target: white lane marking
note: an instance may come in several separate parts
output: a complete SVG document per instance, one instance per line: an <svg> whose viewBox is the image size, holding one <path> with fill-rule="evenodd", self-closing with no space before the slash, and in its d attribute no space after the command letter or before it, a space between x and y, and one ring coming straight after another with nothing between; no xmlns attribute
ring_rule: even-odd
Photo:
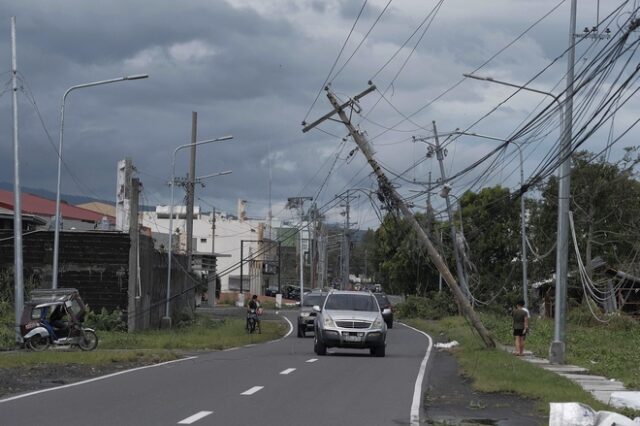
<svg viewBox="0 0 640 426"><path fill-rule="evenodd" d="M233 348L229 348L222 350L226 352L229 351L233 351L239 349L238 347L231 347Z"/></svg>
<svg viewBox="0 0 640 426"><path fill-rule="evenodd" d="M284 370L279 373L281 375L287 375L291 373L297 369L295 368L289 368Z"/></svg>
<svg viewBox="0 0 640 426"><path fill-rule="evenodd" d="M288 337L292 333L293 329L293 325L289 319L286 316L282 315L282 318L288 323L289 329L285 336L284 335L281 339L272 340L265 343L270 344L278 342Z"/></svg>
<svg viewBox="0 0 640 426"><path fill-rule="evenodd" d="M265 387L263 386L255 386L240 394L243 395L251 395L259 391Z"/></svg>
<svg viewBox="0 0 640 426"><path fill-rule="evenodd" d="M433 345L433 340L427 333L402 323L399 323L404 326L424 335L428 338L429 344L426 352L421 364L414 386L414 391L410 417L411 419L411 426L420 426L420 406L422 389L422 385L427 364Z"/></svg>
<svg viewBox="0 0 640 426"><path fill-rule="evenodd" d="M308 363L312 363L318 361L318 359L316 358L312 358L304 362Z"/></svg>
<svg viewBox="0 0 640 426"><path fill-rule="evenodd" d="M178 424L191 424L213 413L212 411L201 411L193 415L178 422Z"/></svg>
<svg viewBox="0 0 640 426"><path fill-rule="evenodd" d="M102 380L124 374L140 370L162 366L170 364L198 358L196 355L191 357L169 361L162 363L144 366L109 374L98 377L51 388L44 389L11 397L3 399L0 399L0 404L6 402L32 396L38 394L57 390L76 386Z"/></svg>

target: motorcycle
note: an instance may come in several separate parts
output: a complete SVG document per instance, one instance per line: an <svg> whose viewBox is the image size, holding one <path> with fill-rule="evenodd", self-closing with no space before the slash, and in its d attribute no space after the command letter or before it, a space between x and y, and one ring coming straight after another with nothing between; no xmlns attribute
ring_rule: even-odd
<svg viewBox="0 0 640 426"><path fill-rule="evenodd" d="M262 308L258 307L260 308L254 309L249 309L247 314L246 329L247 333L252 334L257 330L259 335L261 334L261 330L259 317L262 313Z"/></svg>
<svg viewBox="0 0 640 426"><path fill-rule="evenodd" d="M85 306L77 290L68 288L61 288L52 290L36 290L32 291L30 300L24 305L20 327L21 334L26 348L35 351L43 351L52 345L57 346L76 346L85 351L94 350L98 344L98 338L95 330L81 326L86 312Z"/></svg>

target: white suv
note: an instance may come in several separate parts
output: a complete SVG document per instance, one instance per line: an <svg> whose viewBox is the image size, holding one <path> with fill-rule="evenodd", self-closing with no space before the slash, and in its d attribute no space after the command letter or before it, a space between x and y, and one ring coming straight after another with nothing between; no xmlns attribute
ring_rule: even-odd
<svg viewBox="0 0 640 426"><path fill-rule="evenodd" d="M384 357L386 350L386 338L387 328L378 303L375 297L369 292L345 291L330 291L327 296L322 307L317 305L313 308L318 313L315 323L314 350L317 355L326 355L326 349L331 347L350 348L368 348L372 356Z"/></svg>

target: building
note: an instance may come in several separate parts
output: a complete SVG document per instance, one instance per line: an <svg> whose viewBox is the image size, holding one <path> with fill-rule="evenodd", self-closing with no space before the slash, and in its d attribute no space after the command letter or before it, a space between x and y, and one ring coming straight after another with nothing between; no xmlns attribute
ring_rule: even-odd
<svg viewBox="0 0 640 426"><path fill-rule="evenodd" d="M90 230L95 229L108 230L112 228L116 220L113 216L102 214L97 212L61 202L60 207L60 212L62 219L62 229L69 230ZM25 193L21 193L21 205L23 218L37 217L40 222L44 221L47 228L54 229L54 226L56 205L55 200L50 200L33 194ZM14 193L10 191L0 189L0 207L13 213L14 207Z"/></svg>
<svg viewBox="0 0 640 426"><path fill-rule="evenodd" d="M253 294L263 294L265 288L277 285L278 245L275 235L271 240L271 233L265 219L241 219L244 215L233 216L222 212L215 212L215 222L213 212L203 213L197 205L194 209L192 246L194 250L193 256L195 260L213 255L216 259L216 269L220 282L222 292L237 291L248 291ZM142 225L151 229L156 248L165 251L168 244L170 213L169 206L157 206L155 212L142 212ZM174 206L173 231L172 243L174 252L182 253L186 251L186 206ZM274 226L281 226L280 220L273 219ZM215 225L215 238L212 236ZM241 256L244 261L241 268Z"/></svg>

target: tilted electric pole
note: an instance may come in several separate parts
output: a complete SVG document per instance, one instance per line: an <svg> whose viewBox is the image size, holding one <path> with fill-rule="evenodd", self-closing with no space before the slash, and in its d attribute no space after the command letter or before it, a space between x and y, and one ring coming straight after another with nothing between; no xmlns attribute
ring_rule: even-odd
<svg viewBox="0 0 640 426"><path fill-rule="evenodd" d="M436 249L427 235L420 225L411 211L404 203L374 158L371 147L362 134L352 124L344 109L348 107L351 108L362 97L375 90L375 86L371 85L368 89L340 105L334 95L326 87L327 95L334 109L309 125L303 124L303 132L306 132L337 113L342 122L347 128L352 137L372 168L378 179L379 189L379 195L387 200L391 205L399 210L417 233L419 241L424 245L430 258L436 267L442 274L446 282L450 288L464 315L478 332L483 341L488 348L495 348L495 343L477 315L462 292L455 279L440 254Z"/></svg>

